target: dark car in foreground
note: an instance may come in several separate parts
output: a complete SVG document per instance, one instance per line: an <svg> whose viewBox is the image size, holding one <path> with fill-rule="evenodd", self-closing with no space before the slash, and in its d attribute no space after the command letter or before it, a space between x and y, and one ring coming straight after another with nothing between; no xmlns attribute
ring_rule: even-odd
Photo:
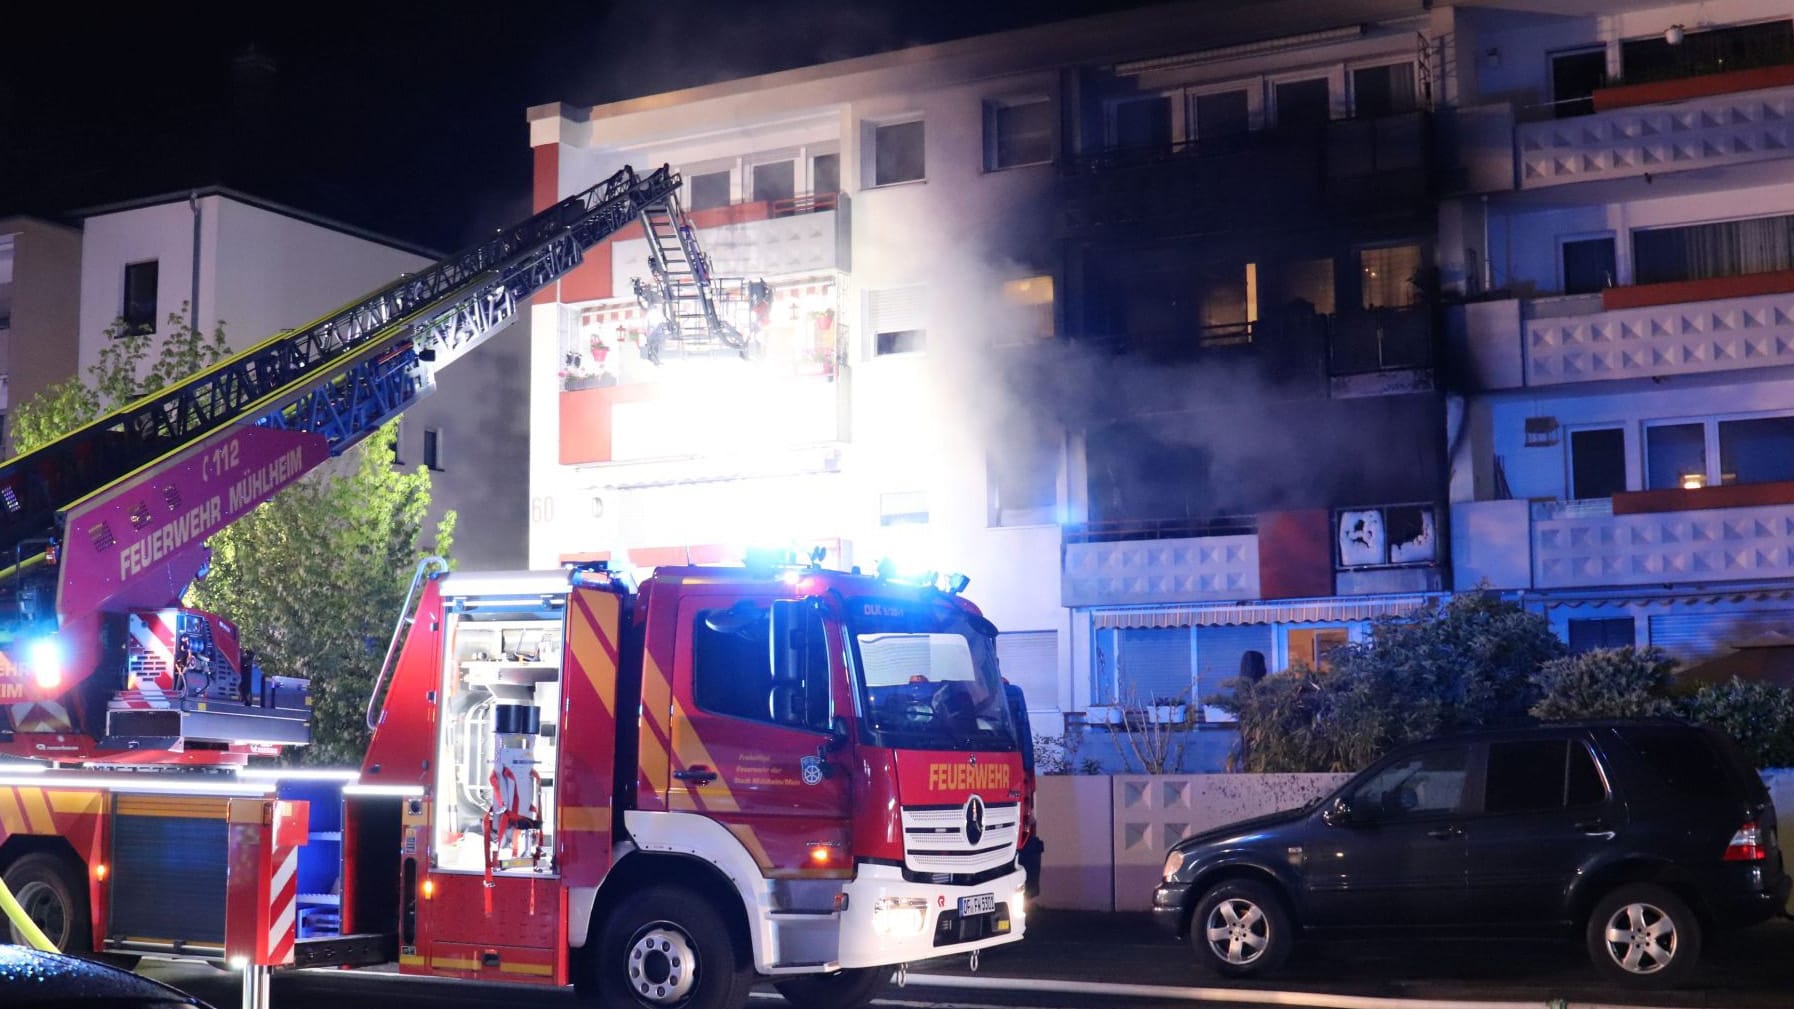
<svg viewBox="0 0 1794 1009"><path fill-rule="evenodd" d="M1710 931L1756 923L1781 913L1791 886L1777 845L1775 808L1764 784L1729 737L1671 718L1550 724L1412 743L1387 755L1313 805L1193 835L1170 848L1152 906L1157 920L1191 942L1199 961L1227 976L1257 976L1272 972L1288 958L1299 935L1353 930L1494 936L1580 935L1597 970L1620 983L1669 987L1687 978Z"/></svg>
<svg viewBox="0 0 1794 1009"><path fill-rule="evenodd" d="M209 1009L205 1004L173 988L116 967L60 953L46 952L19 945L0 944L0 1005L12 1009Z"/></svg>

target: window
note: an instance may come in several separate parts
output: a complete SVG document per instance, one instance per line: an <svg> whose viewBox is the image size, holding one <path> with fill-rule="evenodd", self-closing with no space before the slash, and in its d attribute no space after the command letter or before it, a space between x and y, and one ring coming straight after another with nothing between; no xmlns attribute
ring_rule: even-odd
<svg viewBox="0 0 1794 1009"><path fill-rule="evenodd" d="M1043 274L1006 281L1002 287L1003 300L1013 311L1015 324L1010 332L997 334L996 342L1003 343L1025 342L1040 339L1051 339L1055 334L1054 306L1055 296L1053 276Z"/></svg>
<svg viewBox="0 0 1794 1009"><path fill-rule="evenodd" d="M1577 654L1597 649L1628 647L1636 645L1636 624L1632 617L1618 617L1619 618L1572 619L1568 621L1568 647L1572 653Z"/></svg>
<svg viewBox="0 0 1794 1009"><path fill-rule="evenodd" d="M1193 105L1197 138L1205 140L1247 133L1250 127L1249 94L1244 89L1197 95L1194 99Z"/></svg>
<svg viewBox="0 0 1794 1009"><path fill-rule="evenodd" d="M725 171L689 175L690 197L689 210L700 210L726 206L731 202L730 172Z"/></svg>
<svg viewBox="0 0 1794 1009"><path fill-rule="evenodd" d="M433 471L442 471L440 456L440 434L437 429L427 428L423 434L423 461L426 468Z"/></svg>
<svg viewBox="0 0 1794 1009"><path fill-rule="evenodd" d="M1420 271L1422 264L1421 248L1417 245L1402 245L1360 250L1361 303L1364 309L1409 307L1419 302L1419 292L1413 281Z"/></svg>
<svg viewBox="0 0 1794 1009"><path fill-rule="evenodd" d="M1055 522L1058 514L1059 443L1055 433L1023 419L1001 436L1000 447L987 455L987 479L989 524L993 526L1045 525Z"/></svg>
<svg viewBox="0 0 1794 1009"><path fill-rule="evenodd" d="M1609 498L1626 489L1624 434L1620 427L1576 430L1570 433L1571 474L1571 498L1578 500Z"/></svg>
<svg viewBox="0 0 1794 1009"><path fill-rule="evenodd" d="M1046 163L1053 160L1053 105L1047 98L1033 98L1024 100L987 102L985 106L986 170L994 170L1023 165Z"/></svg>
<svg viewBox="0 0 1794 1009"><path fill-rule="evenodd" d="M1337 513L1337 566L1341 569L1427 564L1437 561L1438 543L1433 508L1425 505L1404 505L1368 509L1342 510Z"/></svg>
<svg viewBox="0 0 1794 1009"><path fill-rule="evenodd" d="M1736 779L1725 766L1719 753L1705 736L1695 732L1641 728L1627 731L1624 738L1649 767L1656 781L1670 790L1686 796L1709 796Z"/></svg>
<svg viewBox="0 0 1794 1009"><path fill-rule="evenodd" d="M1373 819L1386 819L1456 812L1461 807L1468 767L1468 750L1463 747L1448 747L1411 754L1383 768L1362 783L1352 795L1353 814Z"/></svg>
<svg viewBox="0 0 1794 1009"><path fill-rule="evenodd" d="M811 159L811 192L818 195L839 193L840 189L839 155L835 153L814 155Z"/></svg>
<svg viewBox="0 0 1794 1009"><path fill-rule="evenodd" d="M754 165L751 170L752 202L789 201L795 194L795 162L787 160Z"/></svg>
<svg viewBox="0 0 1794 1009"><path fill-rule="evenodd" d="M1163 702L1202 704L1205 699L1227 691L1229 682L1240 675L1244 656L1249 652L1270 653L1274 629L1268 624L1154 628L1100 628L1093 634L1093 697L1098 704ZM1226 712L1205 707L1204 720L1227 720Z"/></svg>
<svg viewBox="0 0 1794 1009"><path fill-rule="evenodd" d="M1555 117L1564 118L1592 114L1594 110L1593 93L1607 82L1607 53L1605 47L1598 48L1551 54L1551 63L1553 108Z"/></svg>
<svg viewBox="0 0 1794 1009"><path fill-rule="evenodd" d="M1212 264L1199 268L1196 281L1196 292L1200 300L1200 319L1202 342L1208 345L1250 342L1254 324L1258 321L1258 300L1257 267L1255 263L1235 264Z"/></svg>
<svg viewBox="0 0 1794 1009"><path fill-rule="evenodd" d="M1331 117L1329 85L1325 77L1305 80L1279 82L1274 87L1276 123L1279 127L1311 127L1325 124Z"/></svg>
<svg viewBox="0 0 1794 1009"><path fill-rule="evenodd" d="M1354 116L1361 118L1373 118L1415 111L1417 106L1415 66L1411 61L1387 65L1355 69L1351 74Z"/></svg>
<svg viewBox="0 0 1794 1009"><path fill-rule="evenodd" d="M1690 489L1706 486L1707 480L1707 459L1704 423L1688 423L1648 425L1645 430L1646 450L1646 488L1653 490L1681 488Z"/></svg>
<svg viewBox="0 0 1794 1009"><path fill-rule="evenodd" d="M1621 43L1622 78L1628 83L1694 76L1794 62L1794 22L1780 20L1764 23L1716 28L1703 31L1687 31L1679 43L1672 45L1661 34Z"/></svg>
<svg viewBox="0 0 1794 1009"><path fill-rule="evenodd" d="M152 260L126 265L124 275L121 317L129 334L150 333L156 329L159 262Z"/></svg>
<svg viewBox="0 0 1794 1009"><path fill-rule="evenodd" d="M1331 668L1331 653L1349 643L1349 630L1342 627L1330 628L1290 628L1287 633L1287 665L1292 668L1299 666L1312 670L1327 670Z"/></svg>
<svg viewBox="0 0 1794 1009"><path fill-rule="evenodd" d="M1645 284L1714 278L1794 269L1794 214L1675 227L1644 229L1632 232L1635 282Z"/></svg>
<svg viewBox="0 0 1794 1009"><path fill-rule="evenodd" d="M1276 305L1285 308L1297 305L1306 305L1316 314L1332 315L1335 311L1334 261L1330 258L1290 261L1282 265L1282 289Z"/></svg>
<svg viewBox="0 0 1794 1009"><path fill-rule="evenodd" d="M700 709L717 714L802 728L826 729L831 715L827 640L820 616L814 608L804 607L792 647L792 660L787 679L776 679L771 658L769 609L745 601L728 608L699 611L693 625L693 696Z"/></svg>
<svg viewBox="0 0 1794 1009"><path fill-rule="evenodd" d="M880 526L891 526L928 524L929 512L926 493L919 491L884 493L880 495Z"/></svg>
<svg viewBox="0 0 1794 1009"><path fill-rule="evenodd" d="M868 292L868 312L873 341L873 355L880 356L919 352L925 349L926 331L924 316L924 290L921 285Z"/></svg>
<svg viewBox="0 0 1794 1009"><path fill-rule="evenodd" d="M1160 95L1121 101L1112 107L1111 135L1113 147L1125 150L1169 150L1172 143L1172 103L1169 97Z"/></svg>
<svg viewBox="0 0 1794 1009"><path fill-rule="evenodd" d="M1492 814L1548 811L1598 803L1606 799L1606 790L1592 756L1584 744L1561 740L1524 740L1491 743L1489 750L1484 811Z"/></svg>
<svg viewBox="0 0 1794 1009"><path fill-rule="evenodd" d="M1005 680L1024 691L1029 701L1039 707L1052 707L1054 698L1058 697L1058 636L1055 630L1039 631L1002 631L995 642L1000 673Z"/></svg>
<svg viewBox="0 0 1794 1009"><path fill-rule="evenodd" d="M1613 285L1616 272L1614 237L1608 236L1564 241L1561 245L1561 254L1564 294L1596 293Z"/></svg>
<svg viewBox="0 0 1794 1009"><path fill-rule="evenodd" d="M873 185L882 186L924 179L924 123L920 120L873 126Z"/></svg>
<svg viewBox="0 0 1794 1009"><path fill-rule="evenodd" d="M1718 432L1721 484L1744 484L1794 480L1794 416L1718 421Z"/></svg>

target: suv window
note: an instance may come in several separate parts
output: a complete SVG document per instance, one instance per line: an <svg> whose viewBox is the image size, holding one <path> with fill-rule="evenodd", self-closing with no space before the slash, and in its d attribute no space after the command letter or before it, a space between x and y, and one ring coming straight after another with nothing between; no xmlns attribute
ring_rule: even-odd
<svg viewBox="0 0 1794 1009"><path fill-rule="evenodd" d="M1746 775L1745 767L1733 767L1705 733L1695 730L1664 727L1633 729L1624 733L1624 737L1663 786L1686 795L1711 795L1718 786L1742 787L1752 793L1761 790L1750 786L1755 774Z"/></svg>
<svg viewBox="0 0 1794 1009"><path fill-rule="evenodd" d="M1362 782L1353 793L1352 803L1355 812L1368 818L1384 819L1453 812L1461 807L1468 764L1468 751L1466 747L1455 746L1411 753L1384 767Z"/></svg>
<svg viewBox="0 0 1794 1009"><path fill-rule="evenodd" d="M1593 758L1585 745L1566 739L1497 742L1490 744L1484 806L1488 813L1534 812L1597 803L1606 799L1605 788Z"/></svg>

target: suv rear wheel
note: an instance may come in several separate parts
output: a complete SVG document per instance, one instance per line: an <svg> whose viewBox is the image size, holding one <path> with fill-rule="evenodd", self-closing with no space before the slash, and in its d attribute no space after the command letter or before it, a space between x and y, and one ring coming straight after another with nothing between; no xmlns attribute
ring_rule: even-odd
<svg viewBox="0 0 1794 1009"><path fill-rule="evenodd" d="M1294 944L1294 923L1280 895L1269 885L1254 880L1238 879L1222 881L1209 889L1198 903L1191 925L1191 941L1200 964L1228 977L1262 976L1273 972L1286 961Z"/></svg>
<svg viewBox="0 0 1794 1009"><path fill-rule="evenodd" d="M1610 979L1636 987L1666 988L1679 984L1691 974L1700 956L1702 936L1700 923L1686 903L1671 891L1659 885L1639 883L1620 886L1594 905L1586 928L1587 950L1598 971Z"/></svg>

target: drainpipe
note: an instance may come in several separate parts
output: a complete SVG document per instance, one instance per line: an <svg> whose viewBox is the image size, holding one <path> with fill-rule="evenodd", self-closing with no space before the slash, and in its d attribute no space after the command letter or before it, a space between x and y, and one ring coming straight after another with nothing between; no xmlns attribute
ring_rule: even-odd
<svg viewBox="0 0 1794 1009"><path fill-rule="evenodd" d="M202 217L196 191L191 191L189 198L189 204L192 217L192 257L191 290L188 319L190 330L197 332L200 286L201 250L201 227Z"/></svg>

